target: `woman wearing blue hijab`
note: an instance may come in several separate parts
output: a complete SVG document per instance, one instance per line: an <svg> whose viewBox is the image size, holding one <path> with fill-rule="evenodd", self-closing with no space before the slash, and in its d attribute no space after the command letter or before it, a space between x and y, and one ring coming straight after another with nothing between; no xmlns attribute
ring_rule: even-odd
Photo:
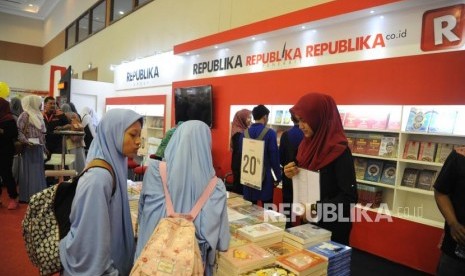
<svg viewBox="0 0 465 276"><path fill-rule="evenodd" d="M128 275L132 267L135 246L127 193L127 157L136 155L141 143L140 135L142 124L142 116L133 111L122 109L112 109L106 113L97 128L97 134L88 152L87 163L96 158L103 159L111 165L115 174L116 190L112 197L113 184L110 172L102 168L90 168L79 180L70 215L71 227L69 233L60 242L60 257L64 270L63 275Z"/></svg>
<svg viewBox="0 0 465 276"><path fill-rule="evenodd" d="M193 120L185 122L178 127L169 142L165 151L167 174L168 189L173 203L174 211L178 213L189 213L205 189L211 179L215 174L212 161L211 146L211 132L207 125L201 121ZM226 203L227 198L224 183L218 178L216 187L194 221L197 237L205 266L206 275L212 275L216 250L224 251L228 249L230 237ZM166 208L164 192L161 177L159 171L159 160L151 160L144 176L143 186L140 197L139 205L138 226L139 232L135 258L137 259L161 218L166 217Z"/></svg>

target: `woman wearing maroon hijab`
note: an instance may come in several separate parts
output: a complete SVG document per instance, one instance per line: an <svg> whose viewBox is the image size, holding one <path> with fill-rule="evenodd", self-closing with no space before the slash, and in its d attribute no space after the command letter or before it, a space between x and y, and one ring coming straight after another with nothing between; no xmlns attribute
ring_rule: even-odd
<svg viewBox="0 0 465 276"><path fill-rule="evenodd" d="M242 109L237 111L235 115L232 123L231 134L231 148L232 152L231 167L233 174L233 192L243 195L243 186L240 182L240 177L241 153L241 148L239 148L241 134L250 126L252 113L249 109Z"/></svg>
<svg viewBox="0 0 465 276"><path fill-rule="evenodd" d="M11 111L9 102L2 98L0 98L0 172L0 176L4 185L7 187L7 191L10 199L8 206L8 210L13 210L18 208L18 201L17 203L18 194L16 188L16 183L13 177L12 172L13 159L15 152L14 142L18 139L18 131L15 120ZM2 190L0 184L0 206L1 204L1 198Z"/></svg>
<svg viewBox="0 0 465 276"><path fill-rule="evenodd" d="M357 193L355 172L352 155L347 145L347 141L337 107L332 97L328 95L317 93L310 93L301 97L298 101L290 110L299 121L299 128L304 132L304 138L299 146L296 161L288 164L284 167L284 172L290 179L299 172L298 167L314 171L320 171L320 201L317 206L320 217L317 225L331 231L333 241L348 245L352 225L349 220L351 204L357 202ZM334 214L338 216L334 222ZM331 212L325 215L327 210Z"/></svg>

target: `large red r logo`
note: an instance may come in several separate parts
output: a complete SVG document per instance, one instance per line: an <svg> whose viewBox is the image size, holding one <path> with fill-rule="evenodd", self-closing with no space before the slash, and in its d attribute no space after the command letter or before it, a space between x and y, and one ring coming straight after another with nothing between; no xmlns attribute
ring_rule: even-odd
<svg viewBox="0 0 465 276"><path fill-rule="evenodd" d="M431 51L451 49L459 48L464 44L465 30L464 26L465 22L465 15L464 4L461 4L438 9L426 11L423 16L421 42L421 49L424 51Z"/></svg>

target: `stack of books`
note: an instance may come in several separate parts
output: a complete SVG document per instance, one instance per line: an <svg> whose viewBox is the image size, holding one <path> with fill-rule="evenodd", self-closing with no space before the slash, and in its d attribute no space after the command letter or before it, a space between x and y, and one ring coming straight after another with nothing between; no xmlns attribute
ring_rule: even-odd
<svg viewBox="0 0 465 276"><path fill-rule="evenodd" d="M276 261L277 264L295 273L296 275L313 276L327 275L328 261L324 257L313 252L303 249L299 250L299 251L283 256L277 258Z"/></svg>
<svg viewBox="0 0 465 276"><path fill-rule="evenodd" d="M299 251L300 249L284 242L279 242L266 246L262 247L276 257L278 257L286 255Z"/></svg>
<svg viewBox="0 0 465 276"><path fill-rule="evenodd" d="M234 197L232 198L228 198L227 201L227 207L232 208L243 206L253 205L252 204L252 202L245 200L241 197Z"/></svg>
<svg viewBox="0 0 465 276"><path fill-rule="evenodd" d="M351 254L352 250L351 247L332 241L324 242L312 246L307 249L324 257L328 262L328 276L350 276L350 272Z"/></svg>
<svg viewBox="0 0 465 276"><path fill-rule="evenodd" d="M238 229L243 228L243 227L258 224L262 223L264 222L259 219L254 217L245 216L247 217L241 219L235 220L231 220L230 216L229 218L229 228L231 235L237 235L237 233ZM228 211L228 215L229 217L229 213Z"/></svg>
<svg viewBox="0 0 465 276"><path fill-rule="evenodd" d="M252 219L258 220L262 222L266 222L270 224L274 225L283 229L285 228L286 216L278 212L271 210L266 210L260 206L254 205L243 205L239 206L232 208L232 209Z"/></svg>
<svg viewBox="0 0 465 276"><path fill-rule="evenodd" d="M216 275L221 276L226 276L239 275L247 272L253 270L270 265L274 263L276 258L270 253L264 249L253 243L250 243L245 245L234 248L230 248L227 252L220 252L217 260L218 266Z"/></svg>
<svg viewBox="0 0 465 276"><path fill-rule="evenodd" d="M243 274L240 275L242 276L295 276L296 274L276 264L274 264L268 266L250 271Z"/></svg>
<svg viewBox="0 0 465 276"><path fill-rule="evenodd" d="M268 223L263 223L259 224L251 225L240 228L237 230L237 234L243 237L260 246L267 246L282 241L283 239L284 230L281 228L275 226Z"/></svg>
<svg viewBox="0 0 465 276"><path fill-rule="evenodd" d="M321 242L328 241L331 239L331 231L322 228L312 224L303 224L298 226L292 227L285 230L283 238L283 241L301 249L304 249Z"/></svg>

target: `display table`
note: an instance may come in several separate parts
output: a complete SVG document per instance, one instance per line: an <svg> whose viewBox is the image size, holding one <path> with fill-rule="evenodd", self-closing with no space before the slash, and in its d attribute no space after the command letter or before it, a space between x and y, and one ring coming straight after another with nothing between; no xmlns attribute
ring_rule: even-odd
<svg viewBox="0 0 465 276"><path fill-rule="evenodd" d="M75 156L70 154L66 154L66 140L67 136L84 136L86 132L82 131L60 130L58 130L53 133L62 136L62 143L61 162L58 163L56 159L57 157L52 161L54 154L52 154L52 158L45 164L52 165L60 165L60 170L46 170L45 173L46 176L56 177L60 178L59 182L63 181L63 176L69 176L73 177L77 175L77 172L74 170L65 170L65 166L75 161L74 160ZM66 162L67 157L72 158L72 162Z"/></svg>

